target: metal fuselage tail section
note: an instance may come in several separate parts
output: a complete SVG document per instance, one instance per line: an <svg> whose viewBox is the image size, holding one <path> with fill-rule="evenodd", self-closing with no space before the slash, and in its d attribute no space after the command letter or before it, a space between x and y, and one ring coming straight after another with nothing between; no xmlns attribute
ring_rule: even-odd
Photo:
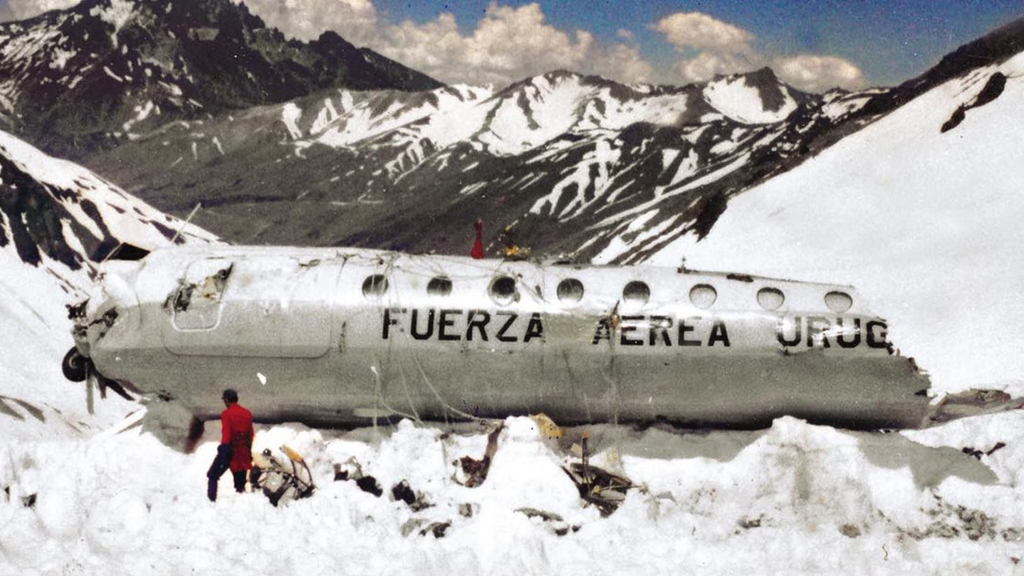
<svg viewBox="0 0 1024 576"><path fill-rule="evenodd" d="M140 262L111 262L77 332L77 346L105 377L178 399L204 418L217 415L221 389L236 388L257 418L356 425L375 415L395 414L421 418L496 417L542 411L561 423L664 419L686 425L756 428L783 414L849 427L915 427L926 414L928 379L888 344L886 323L866 310L851 287L659 268L556 265L358 250L210 246L156 251Z"/></svg>

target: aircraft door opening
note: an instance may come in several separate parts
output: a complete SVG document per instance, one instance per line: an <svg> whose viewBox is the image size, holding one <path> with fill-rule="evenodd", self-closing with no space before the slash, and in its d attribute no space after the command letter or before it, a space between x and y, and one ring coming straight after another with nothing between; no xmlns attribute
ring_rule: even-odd
<svg viewBox="0 0 1024 576"><path fill-rule="evenodd" d="M205 330L214 329L220 321L223 292L234 265L230 260L219 258L211 258L192 262L188 267L176 290L169 298L168 303L172 310L174 328L180 331Z"/></svg>
<svg viewBox="0 0 1024 576"><path fill-rule="evenodd" d="M231 259L203 259L190 264L177 290L168 301L173 308L173 320L164 332L164 345L171 352L182 355L245 357L313 358L321 357L329 350L334 327L332 308L342 264L338 261L276 256L241 255Z"/></svg>

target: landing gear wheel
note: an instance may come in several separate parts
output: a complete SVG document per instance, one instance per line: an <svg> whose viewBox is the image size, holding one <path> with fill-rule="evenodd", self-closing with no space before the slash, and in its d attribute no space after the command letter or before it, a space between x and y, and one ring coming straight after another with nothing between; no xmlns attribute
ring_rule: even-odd
<svg viewBox="0 0 1024 576"><path fill-rule="evenodd" d="M88 370L89 360L81 355L76 348L72 347L68 352L63 359L62 366L63 375L70 381L75 382L80 382L85 381L88 375Z"/></svg>

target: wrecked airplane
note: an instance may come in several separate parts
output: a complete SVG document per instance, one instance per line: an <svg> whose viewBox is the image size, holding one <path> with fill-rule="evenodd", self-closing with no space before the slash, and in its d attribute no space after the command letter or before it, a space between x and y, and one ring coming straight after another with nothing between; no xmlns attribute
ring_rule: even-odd
<svg viewBox="0 0 1024 576"><path fill-rule="evenodd" d="M90 300L73 311L75 344L65 362L65 375L76 381L90 374L108 386L178 401L201 421L218 417L221 389L236 388L254 414L262 421L300 421L317 425L359 425L390 416L430 419L484 418L543 412L562 423L667 421L687 426L760 427L783 415L851 428L916 427L943 420L929 404L927 376L888 342L886 322L868 311L852 287L680 269L488 260L355 249L207 246L162 249L136 261L108 260ZM1009 398L992 400L1005 409Z"/></svg>

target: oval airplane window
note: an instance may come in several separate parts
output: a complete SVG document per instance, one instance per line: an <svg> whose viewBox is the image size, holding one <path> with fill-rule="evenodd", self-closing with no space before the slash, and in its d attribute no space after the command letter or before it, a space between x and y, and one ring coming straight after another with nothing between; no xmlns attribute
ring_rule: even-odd
<svg viewBox="0 0 1024 576"><path fill-rule="evenodd" d="M832 312L839 314L846 312L852 307L853 301L851 296L845 292L835 291L825 294L825 303Z"/></svg>
<svg viewBox="0 0 1024 576"><path fill-rule="evenodd" d="M562 280L557 287L557 298L564 304L573 304L577 303L582 299L584 292L584 286L580 280L573 278L568 278Z"/></svg>
<svg viewBox="0 0 1024 576"><path fill-rule="evenodd" d="M427 286L427 293L434 296L448 296L452 290L452 282L448 277L438 276L440 277L435 277L430 280Z"/></svg>
<svg viewBox="0 0 1024 576"><path fill-rule="evenodd" d="M388 288L388 280L384 275L376 274L367 277L362 285L362 292L365 297L370 298L378 298L384 294Z"/></svg>
<svg viewBox="0 0 1024 576"><path fill-rule="evenodd" d="M502 305L506 305L510 303L515 299L516 283L512 277L508 276L501 276L494 279L491 284L489 290L490 295L495 302Z"/></svg>
<svg viewBox="0 0 1024 576"><path fill-rule="evenodd" d="M630 281L625 287L623 291L623 299L625 303L635 306L641 306L647 303L650 297L650 290L647 284L641 281Z"/></svg>
<svg viewBox="0 0 1024 576"><path fill-rule="evenodd" d="M698 308L704 310L708 309L714 304L717 299L717 291L713 286L706 284L699 284L692 287L689 294L690 301Z"/></svg>
<svg viewBox="0 0 1024 576"><path fill-rule="evenodd" d="M783 292L775 288L766 287L759 290L757 294L757 300L760 306L766 310L775 310L782 306L785 300Z"/></svg>

